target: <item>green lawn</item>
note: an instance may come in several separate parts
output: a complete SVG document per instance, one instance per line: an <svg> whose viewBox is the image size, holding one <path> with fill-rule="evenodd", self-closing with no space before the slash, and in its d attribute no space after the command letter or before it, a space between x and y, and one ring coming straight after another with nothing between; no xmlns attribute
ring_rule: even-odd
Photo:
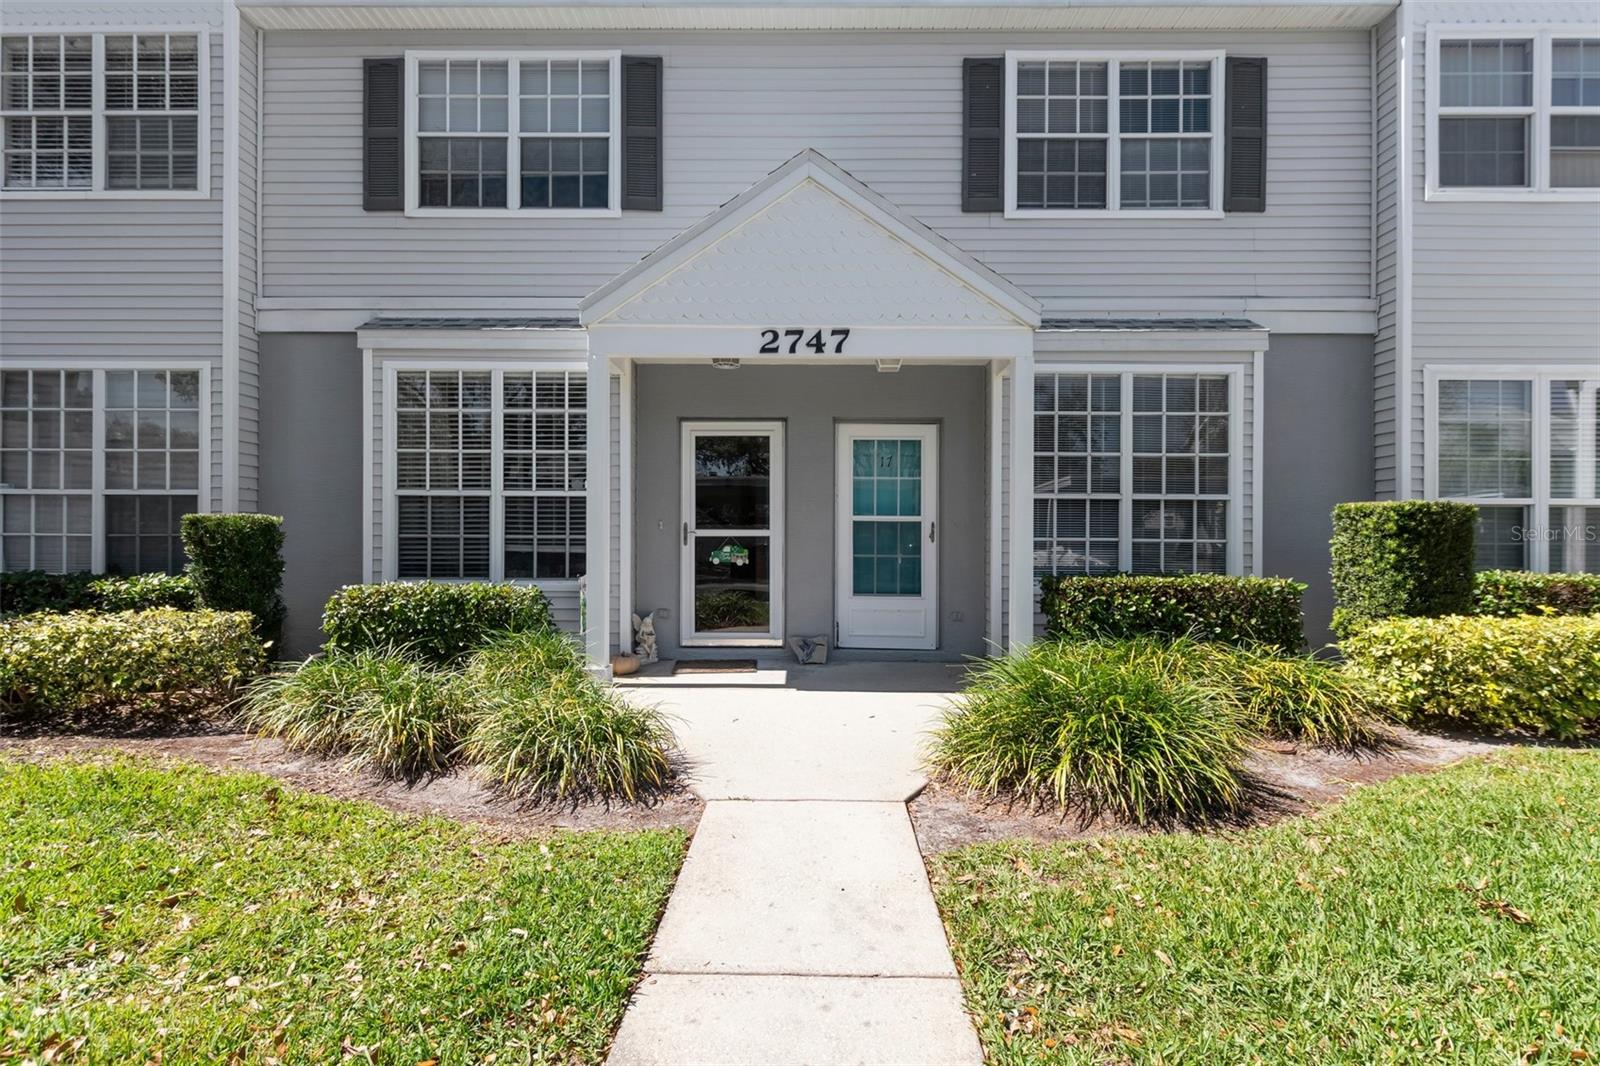
<svg viewBox="0 0 1600 1066"><path fill-rule="evenodd" d="M71 1061L193 1063L366 1060L365 1048L378 1063L457 1062L599 1062L621 1013L685 849L680 831L563 834L509 843L445 820L400 818L369 804L342 802L287 790L268 778L135 762L26 764L0 759L0 1060L84 1040Z"/></svg>
<svg viewBox="0 0 1600 1066"><path fill-rule="evenodd" d="M1134 837L1055 845L983 844L935 860L935 888L983 1041L993 1062L1379 1062L1564 1063L1600 1060L1600 751L1521 750L1363 789L1320 816L1239 833Z"/></svg>

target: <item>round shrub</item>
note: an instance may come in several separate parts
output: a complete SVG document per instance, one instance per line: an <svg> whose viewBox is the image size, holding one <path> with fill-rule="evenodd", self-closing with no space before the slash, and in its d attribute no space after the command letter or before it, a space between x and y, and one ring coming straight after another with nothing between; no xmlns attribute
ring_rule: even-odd
<svg viewBox="0 0 1600 1066"><path fill-rule="evenodd" d="M35 711L74 712L126 705L141 709L195 707L232 699L236 688L260 670L264 648L252 632L250 615L240 612L190 611L161 608L143 611L40 613L0 625L0 691L6 705Z"/></svg>
<svg viewBox="0 0 1600 1066"><path fill-rule="evenodd" d="M450 663L486 645L502 633L554 629L546 595L537 587L495 583L392 582L347 586L333 595L325 607L323 626L329 650L350 651L373 648L397 648L431 663Z"/></svg>
<svg viewBox="0 0 1600 1066"><path fill-rule="evenodd" d="M251 731L280 739L293 750L350 757L353 765L369 768L385 776L410 780L449 769L467 725L465 704L455 678L405 656L371 649L313 659L257 681L246 696L240 720Z"/></svg>
<svg viewBox="0 0 1600 1066"><path fill-rule="evenodd" d="M1152 641L1074 643L1044 640L1010 656L982 665L935 734L932 765L949 779L988 794L1006 793L1078 806L1086 820L1102 813L1139 824L1196 820L1237 810L1243 799L1241 769L1250 734L1235 705L1187 675L1165 645Z"/></svg>
<svg viewBox="0 0 1600 1066"><path fill-rule="evenodd" d="M1244 718L1263 734L1324 746L1351 748L1373 744L1382 738L1381 711L1363 679L1341 666L1304 655L1282 655L1263 647L1234 647L1180 639L1170 649L1190 676L1216 690L1222 698L1230 699Z"/></svg>
<svg viewBox="0 0 1600 1066"><path fill-rule="evenodd" d="M667 785L672 777L672 733L658 710L630 703L619 691L593 678L583 668L582 654L570 640L557 633L525 633L508 637L475 655L464 671L462 682L476 720L462 748L465 755L498 790L513 797L537 801L565 801L585 797L636 800Z"/></svg>
<svg viewBox="0 0 1600 1066"><path fill-rule="evenodd" d="M1479 728L1547 734L1564 739L1600 732L1600 615L1539 616L1527 615L1507 618L1454 616L1434 619L1396 619L1368 626L1340 643L1352 669L1368 681L1381 705L1397 719L1454 721Z"/></svg>

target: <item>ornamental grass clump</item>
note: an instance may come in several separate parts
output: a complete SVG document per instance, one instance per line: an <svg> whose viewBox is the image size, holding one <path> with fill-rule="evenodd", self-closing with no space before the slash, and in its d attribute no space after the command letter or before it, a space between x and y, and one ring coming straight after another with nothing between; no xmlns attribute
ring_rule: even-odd
<svg viewBox="0 0 1600 1066"><path fill-rule="evenodd" d="M253 732L278 738L293 750L350 757L351 765L371 769L387 777L411 780L449 770L468 724L467 706L456 678L397 652L370 649L318 658L259 681L248 693L240 719Z"/></svg>
<svg viewBox="0 0 1600 1066"><path fill-rule="evenodd" d="M463 753L494 787L509 796L529 801L574 801L583 798L638 800L665 787L672 780L672 732L658 710L631 703L614 689L584 671L581 652L562 634L533 631L510 635L476 654L463 672L462 686L473 708L474 724L464 743Z"/></svg>
<svg viewBox="0 0 1600 1066"><path fill-rule="evenodd" d="M949 780L993 796L1006 794L1078 808L1085 823L1101 814L1142 825L1202 821L1236 812L1245 796L1242 768L1251 732L1235 703L1191 675L1163 641L1138 640L1118 642L1043 641L979 668L966 691L935 733L932 766Z"/></svg>
<svg viewBox="0 0 1600 1066"><path fill-rule="evenodd" d="M1172 644L1171 652L1186 672L1232 702L1248 723L1267 736L1301 741L1311 745L1350 749L1370 746L1383 742L1382 711L1369 685L1359 676L1341 666L1305 655L1284 655L1267 646L1237 647L1181 639Z"/></svg>

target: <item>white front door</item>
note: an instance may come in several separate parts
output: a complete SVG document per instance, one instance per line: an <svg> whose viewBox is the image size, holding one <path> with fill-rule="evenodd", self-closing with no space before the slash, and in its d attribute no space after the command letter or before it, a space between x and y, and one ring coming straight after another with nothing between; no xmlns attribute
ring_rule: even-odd
<svg viewBox="0 0 1600 1066"><path fill-rule="evenodd" d="M783 530L784 480L783 425L779 422L697 422L683 425L682 452L681 644L688 646L755 646L780 644L783 632Z"/></svg>
<svg viewBox="0 0 1600 1066"><path fill-rule="evenodd" d="M937 585L937 546L938 428L930 424L846 424L838 426L836 453L836 582L837 644L842 647L890 649L934 649L938 640Z"/></svg>

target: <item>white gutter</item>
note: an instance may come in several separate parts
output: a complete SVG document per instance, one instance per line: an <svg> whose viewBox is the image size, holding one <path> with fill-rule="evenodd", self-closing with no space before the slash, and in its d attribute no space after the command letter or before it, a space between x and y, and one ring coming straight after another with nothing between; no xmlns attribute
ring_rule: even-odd
<svg viewBox="0 0 1600 1066"><path fill-rule="evenodd" d="M1411 67L1412 41L1411 9L1407 0L1402 0L1398 15L1398 40L1400 52L1397 65L1398 90L1397 209L1397 236L1396 379L1395 384L1396 414L1395 497L1408 500L1412 494L1412 309L1413 141L1412 126L1413 100Z"/></svg>

